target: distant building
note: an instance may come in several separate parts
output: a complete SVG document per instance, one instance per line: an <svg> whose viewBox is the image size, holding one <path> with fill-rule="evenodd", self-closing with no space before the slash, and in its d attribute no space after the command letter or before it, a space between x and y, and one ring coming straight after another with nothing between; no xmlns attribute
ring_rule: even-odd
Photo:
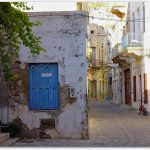
<svg viewBox="0 0 150 150"><path fill-rule="evenodd" d="M108 94L108 73L106 70L106 66L105 66L108 61L107 59L109 59L108 55L112 53L109 52L108 54L107 51L109 48L107 44L109 43L109 40L107 38L107 34L104 28L95 24L90 24L89 27L89 36L87 53L88 63L88 74L87 78L88 84L87 82L88 88L88 98L90 99L103 100Z"/></svg>
<svg viewBox="0 0 150 150"><path fill-rule="evenodd" d="M82 11L88 11L89 9L89 3L87 2L77 2L76 7L77 5L77 10Z"/></svg>
<svg viewBox="0 0 150 150"><path fill-rule="evenodd" d="M149 2L130 2L128 8L128 17L126 23L126 24L123 29L123 33L121 45L122 47L119 53L113 58L113 62L118 63L120 67L120 73L122 96L122 103L131 107L132 108L138 109L142 99L142 102L149 113L150 111L150 90L149 92L150 86L149 82L150 70L150 53L149 42L150 44L149 38L150 32L149 28L150 24L147 20L150 16L149 12L150 4Z"/></svg>
<svg viewBox="0 0 150 150"><path fill-rule="evenodd" d="M116 62L118 62L118 58L122 49L122 39L124 27L126 23L126 18L130 18L129 17L127 13L128 7L128 3L123 3L119 5L114 5L113 9L111 10L114 12L111 12L119 18L116 19L119 21L115 21L115 23L112 27L112 38L111 42L112 44L112 48L111 57L114 63L112 66L112 87L113 95L112 99L113 103L118 105L123 104L122 95L122 81L121 66ZM125 17L121 18L119 17L120 16L124 16ZM118 12L119 14L119 16L118 16ZM115 10L117 11L114 11Z"/></svg>
<svg viewBox="0 0 150 150"><path fill-rule="evenodd" d="M92 98L93 96L94 95L95 99L102 99L100 100L108 99L112 99L114 96L113 78L112 76L113 72L113 68L116 66L112 61L112 53L114 53L112 48L114 47L116 43L118 43L121 38L122 33L120 35L124 23L126 22L121 19L125 19L126 15L127 7L127 3L125 2L114 2L116 3L110 2L104 2L100 3L94 3L88 6L94 8L92 7L98 6L98 7L90 11L90 16L94 16L96 17L91 17L89 18L90 24L95 24L95 26L99 26L97 28L103 27L103 31L106 33L103 35L99 34L98 36L96 32L95 31L95 35L91 35L91 30L90 28L89 35L89 39L94 39L95 36L95 38L94 43L96 46L92 46L93 41L89 41L90 49L94 48L95 47L96 54L96 60L98 57L100 52L100 57L102 57L100 61L102 61L102 66L98 68L92 69L95 67L89 67L88 74L88 80L89 78L88 87L88 96L91 100L91 93L96 93L96 94L92 94ZM97 44L100 47L100 50L96 50L98 47ZM99 42L102 44L100 45L95 42ZM99 36L100 37L102 38L100 40ZM120 20L118 21L115 20Z"/></svg>

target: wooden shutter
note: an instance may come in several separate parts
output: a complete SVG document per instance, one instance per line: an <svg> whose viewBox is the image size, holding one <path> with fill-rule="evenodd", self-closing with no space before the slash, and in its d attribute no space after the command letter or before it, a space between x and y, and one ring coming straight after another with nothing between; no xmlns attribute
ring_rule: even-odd
<svg viewBox="0 0 150 150"><path fill-rule="evenodd" d="M148 97L147 84L147 75L148 74L144 73L144 103L147 104L148 102Z"/></svg>
<svg viewBox="0 0 150 150"><path fill-rule="evenodd" d="M134 102L136 102L136 76L133 76L133 90L134 98Z"/></svg>

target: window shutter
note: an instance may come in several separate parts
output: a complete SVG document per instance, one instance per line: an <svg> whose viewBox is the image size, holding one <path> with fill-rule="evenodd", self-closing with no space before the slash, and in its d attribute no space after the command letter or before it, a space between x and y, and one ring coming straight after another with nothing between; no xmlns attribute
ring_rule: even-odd
<svg viewBox="0 0 150 150"><path fill-rule="evenodd" d="M133 90L134 98L134 102L136 102L136 76L133 76Z"/></svg>
<svg viewBox="0 0 150 150"><path fill-rule="evenodd" d="M147 104L148 102L148 98L147 85L147 75L148 74L144 73L144 103Z"/></svg>

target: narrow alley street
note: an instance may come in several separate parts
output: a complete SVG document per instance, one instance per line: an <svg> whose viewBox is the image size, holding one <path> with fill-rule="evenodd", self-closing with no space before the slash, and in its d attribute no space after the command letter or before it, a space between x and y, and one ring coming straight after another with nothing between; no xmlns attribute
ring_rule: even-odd
<svg viewBox="0 0 150 150"><path fill-rule="evenodd" d="M47 146L48 147L50 146L55 147L53 146L60 147L90 147L88 146L97 147L141 147L150 146L150 116L139 116L137 112L135 111L128 110L120 106L116 106L111 103L111 101L106 100L108 101L102 102L97 101L89 102L89 131L90 139L88 140L64 140L58 139L60 140L55 139L51 140L46 139L40 140L29 140L19 141L12 146L17 147L35 147L39 146L43 147Z"/></svg>
<svg viewBox="0 0 150 150"><path fill-rule="evenodd" d="M104 146L150 146L150 140L149 142L150 136L150 125L149 127L150 121L150 117L148 116L139 116L137 112L135 111L128 110L122 107L113 105L109 102L106 101L105 103L96 102L92 103L92 101L90 104L89 123L90 139L97 139L102 143L104 143Z"/></svg>
<svg viewBox="0 0 150 150"><path fill-rule="evenodd" d="M43 2L24 3L20 2L0 2L0 14L1 18L0 27L0 97L0 146L17 147L150 147L150 44L150 32L149 28L150 24L150 2L144 1L133 2L127 1L116 1L112 2L99 0L101 1ZM143 115L139 115L138 108L140 111Z"/></svg>

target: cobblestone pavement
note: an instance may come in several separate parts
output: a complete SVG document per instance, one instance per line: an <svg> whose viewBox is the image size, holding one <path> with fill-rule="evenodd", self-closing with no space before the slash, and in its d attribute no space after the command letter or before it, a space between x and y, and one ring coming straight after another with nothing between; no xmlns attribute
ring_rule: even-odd
<svg viewBox="0 0 150 150"><path fill-rule="evenodd" d="M26 146L33 147L66 147L149 147L150 145L150 116L139 116L137 112L135 111L128 110L120 106L116 106L110 103L112 102L108 101L102 102L96 101L92 102L89 102L89 131L90 139L88 140L47 140L49 139L41 140L33 140L19 141L12 146L17 147L28 147Z"/></svg>

